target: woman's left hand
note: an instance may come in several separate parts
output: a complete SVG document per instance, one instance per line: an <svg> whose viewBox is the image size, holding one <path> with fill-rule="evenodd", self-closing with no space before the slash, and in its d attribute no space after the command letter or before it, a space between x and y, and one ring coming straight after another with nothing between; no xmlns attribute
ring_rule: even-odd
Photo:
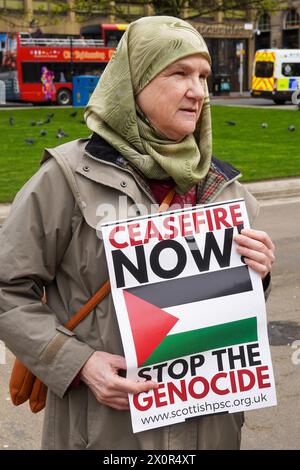
<svg viewBox="0 0 300 470"><path fill-rule="evenodd" d="M268 234L262 231L250 229L242 229L241 234L235 235L233 240L238 244L237 251L240 255L244 257L244 260L247 265L255 270L261 277L263 279L270 273L272 265L275 260L274 252L275 248L273 243Z"/></svg>

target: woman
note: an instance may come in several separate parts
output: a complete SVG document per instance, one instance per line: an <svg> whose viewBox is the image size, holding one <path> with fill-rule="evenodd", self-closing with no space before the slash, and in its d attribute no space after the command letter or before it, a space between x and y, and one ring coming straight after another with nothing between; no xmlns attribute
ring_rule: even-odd
<svg viewBox="0 0 300 470"><path fill-rule="evenodd" d="M103 220L103 208L122 218L140 214L141 207L150 212L152 203L160 203L172 186L177 191L171 204L200 203L245 197L251 223L257 214L257 203L237 181L239 172L230 166L211 158L211 131L209 101L206 80L210 72L210 57L202 37L187 22L171 17L147 17L131 24L119 45L117 52L107 67L87 107L86 121L93 134L90 139L71 142L46 152L43 165L16 197L10 216L0 233L0 335L11 350L49 387L43 434L43 449L221 449L238 448L243 417L242 413L214 415L191 419L183 423L139 433L132 433L127 394L145 391L157 387L156 382L136 383L119 374L126 366L114 308L111 296L106 297L96 309L72 332L62 326L91 297L108 278L103 246L96 233L97 224ZM259 272L267 288L271 266L274 259L273 244L266 234L251 229L236 237L239 253L244 256L247 264ZM44 287L47 294L47 304L40 303ZM78 388L73 382L76 376L81 379Z"/></svg>

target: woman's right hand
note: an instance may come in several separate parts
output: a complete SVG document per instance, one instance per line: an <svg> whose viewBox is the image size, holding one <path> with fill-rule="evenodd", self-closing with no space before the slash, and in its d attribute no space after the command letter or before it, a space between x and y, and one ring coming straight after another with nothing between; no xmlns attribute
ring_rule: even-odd
<svg viewBox="0 0 300 470"><path fill-rule="evenodd" d="M118 375L119 370L127 370L125 358L121 356L99 351L95 351L86 362L81 370L80 378L90 389L100 403L118 410L128 410L129 406L128 393L136 394L154 389L158 387L157 383L153 381L137 382L125 378Z"/></svg>

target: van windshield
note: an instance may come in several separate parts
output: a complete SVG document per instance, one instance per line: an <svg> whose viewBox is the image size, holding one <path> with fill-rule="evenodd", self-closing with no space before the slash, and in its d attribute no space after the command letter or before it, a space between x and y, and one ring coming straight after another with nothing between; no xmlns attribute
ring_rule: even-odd
<svg viewBox="0 0 300 470"><path fill-rule="evenodd" d="M255 76L258 77L265 78L269 78L273 76L274 64L273 62L266 62L258 61L257 63L256 61L255 72Z"/></svg>
<svg viewBox="0 0 300 470"><path fill-rule="evenodd" d="M285 76L292 76L290 77L300 76L300 63L294 63L288 62L290 63L283 63L282 66L282 74Z"/></svg>

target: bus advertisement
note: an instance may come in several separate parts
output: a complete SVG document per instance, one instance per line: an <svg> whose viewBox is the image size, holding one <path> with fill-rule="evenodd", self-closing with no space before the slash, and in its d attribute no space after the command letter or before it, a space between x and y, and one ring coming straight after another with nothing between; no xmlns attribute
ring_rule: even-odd
<svg viewBox="0 0 300 470"><path fill-rule="evenodd" d="M83 75L90 75L101 76L102 72L115 51L115 47L108 47L102 39L71 38L33 37L28 33L6 34L6 39L2 38L1 47L5 44L1 51L0 80L4 81L6 86L6 101L44 102L55 103L59 105L68 105L72 103L72 80L74 76Z"/></svg>

